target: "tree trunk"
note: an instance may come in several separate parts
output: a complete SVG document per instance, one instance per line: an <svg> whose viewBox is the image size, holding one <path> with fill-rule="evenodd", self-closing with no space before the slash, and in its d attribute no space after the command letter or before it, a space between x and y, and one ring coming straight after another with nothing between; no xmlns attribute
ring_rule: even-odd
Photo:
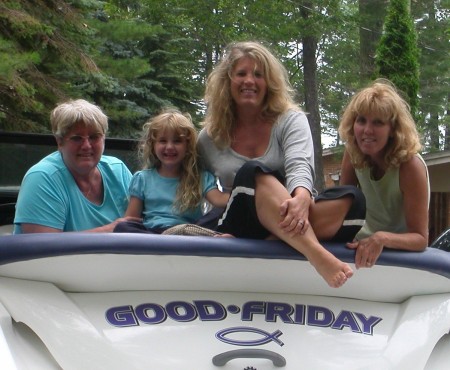
<svg viewBox="0 0 450 370"><path fill-rule="evenodd" d="M371 80L375 71L375 56L376 50L383 28L383 24L386 13L386 9L388 2L387 0L359 0L360 40L360 69L361 79L364 81Z"/></svg>
<svg viewBox="0 0 450 370"><path fill-rule="evenodd" d="M446 125L445 127L444 136L444 150L450 150L450 125ZM447 109L446 114L447 112L447 118L446 122L449 122L450 120L450 109ZM450 104L450 93L448 96L448 101Z"/></svg>
<svg viewBox="0 0 450 370"><path fill-rule="evenodd" d="M304 81L305 101L305 106L312 134L314 146L315 184L315 188L320 192L325 188L325 184L323 172L322 152L321 133L321 120L319 110L317 80L317 62L316 58L317 44L317 36L307 34L302 38L303 48ZM309 10L303 8L301 12L303 18L307 19L309 15Z"/></svg>

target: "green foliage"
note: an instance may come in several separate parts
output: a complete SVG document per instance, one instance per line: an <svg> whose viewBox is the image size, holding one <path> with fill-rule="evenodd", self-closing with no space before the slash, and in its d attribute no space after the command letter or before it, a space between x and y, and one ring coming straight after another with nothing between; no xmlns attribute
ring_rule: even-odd
<svg viewBox="0 0 450 370"><path fill-rule="evenodd" d="M420 61L420 96L418 116L424 141L429 151L438 151L442 149L450 150L449 144L450 130L450 117L447 112L448 108L448 99L450 88L450 73L448 53L450 49L450 8L440 10L436 5L436 0L424 0L420 2L415 2L412 10L418 21L416 25L419 36L419 46L421 50Z"/></svg>
<svg viewBox="0 0 450 370"><path fill-rule="evenodd" d="M322 132L335 137L339 123L340 115L344 104L348 101L355 90L359 88L361 84L361 80L358 61L360 58L359 21L357 4L348 3L335 10L331 17L327 18L328 27L331 32L324 36L319 44L319 53L321 60L320 66L318 72L319 96L320 101L322 124ZM336 137L335 145L339 145L339 138Z"/></svg>
<svg viewBox="0 0 450 370"><path fill-rule="evenodd" d="M0 22L5 26L9 27L17 39L33 44L38 41L36 36L43 38L51 37L53 33L53 29L51 26L41 23L40 21L29 14L20 11L20 9L10 9L4 8L4 11L0 13Z"/></svg>
<svg viewBox="0 0 450 370"><path fill-rule="evenodd" d="M89 48L90 33L77 12L65 3L58 1L45 0L31 2L25 1L4 1L0 6L0 53L5 55L0 65L1 70L0 87L0 107L3 114L0 118L0 127L11 130L49 132L48 118L49 112L59 100L65 99L73 93L71 82L64 79L64 76L79 76L96 70L96 65L86 52Z"/></svg>
<svg viewBox="0 0 450 370"><path fill-rule="evenodd" d="M419 50L417 46L417 36L408 6L410 0L391 0L388 7L387 14L384 26L384 31L377 49L376 62L379 75L387 78L393 82L399 90L404 92L410 105L412 114L416 114L418 106L419 76Z"/></svg>
<svg viewBox="0 0 450 370"><path fill-rule="evenodd" d="M91 96L98 102L102 102L104 108L108 113L111 124L111 134L115 136L131 135L136 136L133 132L141 130L141 126L150 116L154 115L164 107L170 105L195 114L195 108L190 101L194 95L186 78L187 74L184 66L188 63L176 52L185 41L174 37L158 24L153 26L143 21L141 14L134 19L128 15L125 20L120 18L116 13L114 17L107 17L108 21L96 19L91 21L91 25L97 29L98 33L96 38L98 42L96 57L99 66L104 74L105 81L109 81L109 85L100 82L98 75L95 82L91 78L77 87L81 90L85 90L85 85L89 84Z"/></svg>
<svg viewBox="0 0 450 370"><path fill-rule="evenodd" d="M21 52L15 48L15 44L13 42L6 40L0 35L0 80L3 80L8 83L12 83L14 80L15 72L19 71L24 69L31 64L38 64L40 61L40 55L36 52Z"/></svg>
<svg viewBox="0 0 450 370"><path fill-rule="evenodd" d="M100 105L110 118L111 135L134 137L139 134L143 122L166 105L175 106L192 114L196 123L201 122L204 111L203 98L205 79L229 42L241 40L259 40L269 46L287 67L290 79L298 94L298 100L306 110L303 40L309 36L317 42L316 57L317 66L316 83L322 131L333 135L343 107L355 90L366 84L360 72L361 48L360 40L362 26L369 39L376 40L380 37L376 25L382 21L377 13L369 20L359 13L359 4L384 4L385 0L294 0L290 1L222 0L199 1L195 0L102 0L2 0L0 4L0 129L27 131L49 131L48 115L57 102L70 98L84 98ZM439 0L424 0L411 2L419 38L420 53L420 91L413 96L420 96L417 114L428 147L437 149L446 139L439 133L450 131L445 126L449 79L449 63L448 12ZM399 27L391 36L386 18L385 38L389 46L377 53L386 55L379 62L395 58L385 66L390 78L405 92L411 90L402 79L417 68L401 55L409 46L399 38L415 27L400 28L405 20L401 18L392 18L392 26ZM390 70L401 67L405 70L394 76ZM400 1L391 0L391 8ZM414 36L406 41L415 43ZM312 125L319 125L316 117ZM411 22L409 14L405 21Z"/></svg>

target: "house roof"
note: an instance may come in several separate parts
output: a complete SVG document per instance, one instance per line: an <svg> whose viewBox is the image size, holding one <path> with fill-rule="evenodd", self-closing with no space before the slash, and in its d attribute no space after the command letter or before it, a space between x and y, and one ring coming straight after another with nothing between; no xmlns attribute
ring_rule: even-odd
<svg viewBox="0 0 450 370"><path fill-rule="evenodd" d="M427 165L429 173L431 189L432 192L450 192L450 151L440 151L442 152L429 153L422 155Z"/></svg>
<svg viewBox="0 0 450 370"><path fill-rule="evenodd" d="M441 164L450 163L450 150L446 150L448 151L443 151L439 152L429 153L422 155L428 167Z"/></svg>

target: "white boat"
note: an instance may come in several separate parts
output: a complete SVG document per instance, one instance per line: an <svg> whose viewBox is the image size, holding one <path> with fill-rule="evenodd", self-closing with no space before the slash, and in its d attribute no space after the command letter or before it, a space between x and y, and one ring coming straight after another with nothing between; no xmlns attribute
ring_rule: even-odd
<svg viewBox="0 0 450 370"><path fill-rule="evenodd" d="M304 257L282 242L224 238L130 234L57 233L0 236L0 369L113 369L190 370L341 369L412 370L449 369L450 360L450 253L432 247L421 253L385 250L373 268L356 270L354 275L341 289L330 288ZM352 264L355 253L341 244L327 243L325 247L341 259Z"/></svg>

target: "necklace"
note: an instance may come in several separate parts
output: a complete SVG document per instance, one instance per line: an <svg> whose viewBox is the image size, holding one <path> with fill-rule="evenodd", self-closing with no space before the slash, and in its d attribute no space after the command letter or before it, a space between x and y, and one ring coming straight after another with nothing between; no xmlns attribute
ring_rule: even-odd
<svg viewBox="0 0 450 370"><path fill-rule="evenodd" d="M89 183L89 188L86 190L81 190L81 187L80 189L82 193L85 197L87 199L91 202L95 204L99 205L102 203L103 199L103 191L101 182L99 183L95 182L97 183L91 184L93 183Z"/></svg>
<svg viewBox="0 0 450 370"><path fill-rule="evenodd" d="M92 200L91 197L94 195L95 198L96 191L97 177L95 173L92 178L88 178L87 181L77 181L77 184L81 192L87 199Z"/></svg>
<svg viewBox="0 0 450 370"><path fill-rule="evenodd" d="M83 186L82 187L80 183L79 182L78 186L82 194L83 194L88 200L93 192L93 190L94 186L89 181L88 186L89 187Z"/></svg>
<svg viewBox="0 0 450 370"><path fill-rule="evenodd" d="M81 190L81 192L86 196L84 197L89 198L90 194L91 196L93 186L91 185L93 184L90 184L89 188L86 192L86 190Z"/></svg>

